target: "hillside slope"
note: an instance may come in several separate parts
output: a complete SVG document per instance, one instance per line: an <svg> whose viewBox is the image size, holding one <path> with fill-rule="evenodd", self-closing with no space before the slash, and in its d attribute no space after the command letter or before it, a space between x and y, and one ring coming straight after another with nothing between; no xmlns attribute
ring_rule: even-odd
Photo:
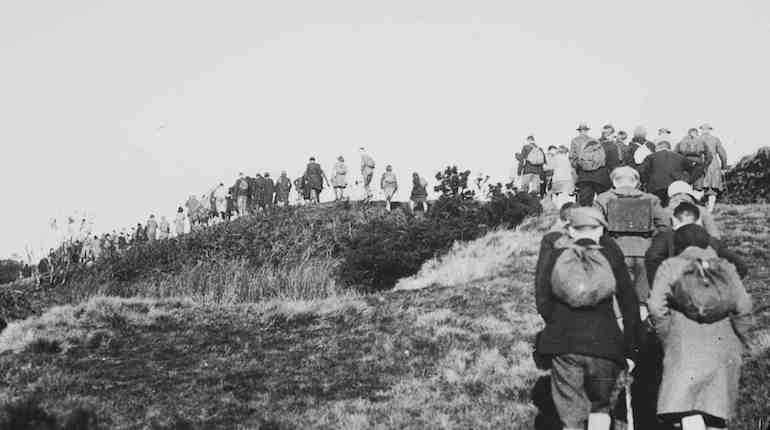
<svg viewBox="0 0 770 430"><path fill-rule="evenodd" d="M78 407L94 410L103 428L341 428L352 429L377 428L530 428L535 411L528 394L538 374L531 359L531 340L541 325L533 304L532 279L540 231L494 232L478 241L456 246L448 255L426 264L416 277L402 281L402 290L363 296L342 296L316 301L276 301L253 305L214 306L176 299L160 300L99 298L80 305L55 308L39 318L12 324L0 337L0 402L11 403L34 396L46 412L59 418ZM755 299L761 326L770 328L770 269L765 258L770 247L769 206L721 207L719 217L729 242L752 264L751 278L747 285ZM769 415L770 387L763 381L770 370L770 354L766 353L745 365L738 422L730 428L754 429L756 418ZM466 270L470 265L488 270Z"/></svg>

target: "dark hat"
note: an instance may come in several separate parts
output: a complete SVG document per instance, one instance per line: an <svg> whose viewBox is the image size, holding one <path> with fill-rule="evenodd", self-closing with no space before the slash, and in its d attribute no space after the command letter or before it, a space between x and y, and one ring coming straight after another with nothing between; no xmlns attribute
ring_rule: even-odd
<svg viewBox="0 0 770 430"><path fill-rule="evenodd" d="M580 123L577 129L577 131L591 130L590 129L590 127L585 123Z"/></svg>
<svg viewBox="0 0 770 430"><path fill-rule="evenodd" d="M687 248L693 246L705 249L710 246L711 237L705 229L705 228L697 224L688 224L677 229L674 234L674 243L675 253L678 254Z"/></svg>

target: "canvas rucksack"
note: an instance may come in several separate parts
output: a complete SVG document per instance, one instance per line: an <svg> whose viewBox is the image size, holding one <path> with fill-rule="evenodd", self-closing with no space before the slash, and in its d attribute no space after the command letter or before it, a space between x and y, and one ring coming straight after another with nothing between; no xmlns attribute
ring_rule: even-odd
<svg viewBox="0 0 770 430"><path fill-rule="evenodd" d="M533 147L528 154L526 160L530 165L539 166L545 164L546 160L545 159L545 155L542 149L537 147Z"/></svg>
<svg viewBox="0 0 770 430"><path fill-rule="evenodd" d="M653 200L642 198L639 196L619 196L618 198L609 200L607 204L607 213L608 231L611 233L632 233L637 234L641 233L645 234L654 232L653 211Z"/></svg>
<svg viewBox="0 0 770 430"><path fill-rule="evenodd" d="M641 144L635 151L633 155L634 161L637 165L642 164L647 157L653 153L646 144Z"/></svg>
<svg viewBox="0 0 770 430"><path fill-rule="evenodd" d="M737 297L735 289L737 274L726 260L719 258L711 259L693 259L686 268L684 272L672 286L671 291L670 303L673 308L681 312L690 319L700 323L711 323L719 321L727 317L737 309Z"/></svg>
<svg viewBox="0 0 770 430"><path fill-rule="evenodd" d="M610 264L606 257L601 253L601 247L597 245L589 246L581 246L573 244L567 246L557 259L551 277L551 281L553 292L557 297L571 307L577 308L594 306L606 299L613 296L616 288L616 281Z"/></svg>
<svg viewBox="0 0 770 430"><path fill-rule="evenodd" d="M589 140L582 145L577 155L577 165L584 171L593 171L605 166L606 164L606 153L602 143L596 140Z"/></svg>

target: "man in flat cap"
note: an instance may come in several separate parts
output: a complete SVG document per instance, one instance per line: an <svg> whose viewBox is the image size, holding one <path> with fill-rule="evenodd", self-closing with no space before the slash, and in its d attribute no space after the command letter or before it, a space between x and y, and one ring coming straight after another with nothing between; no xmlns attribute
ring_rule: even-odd
<svg viewBox="0 0 770 430"><path fill-rule="evenodd" d="M551 392L555 408L565 429L609 429L611 424L610 411L612 406L610 398L619 375L624 368L632 368L637 355L641 328L638 303L620 247L604 232L606 223L601 212L593 207L577 207L570 210L566 231L554 231L543 236L536 270L535 291L537 308L546 323L544 330L538 335L536 349L542 356L550 358ZM555 276L564 255L575 251L590 254L592 261L599 261L603 268L610 267L609 280L615 284L613 296L599 301L595 306L574 308L555 294L560 278ZM613 304L616 299L622 320L621 330Z"/></svg>

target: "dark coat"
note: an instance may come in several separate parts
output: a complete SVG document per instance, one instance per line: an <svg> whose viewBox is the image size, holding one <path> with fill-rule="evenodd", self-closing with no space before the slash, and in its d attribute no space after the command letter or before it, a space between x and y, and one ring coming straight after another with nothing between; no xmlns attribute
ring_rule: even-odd
<svg viewBox="0 0 770 430"><path fill-rule="evenodd" d="M605 140L600 140L605 152L605 165L601 168L591 171L584 171L578 166L576 170L578 178L576 183L586 182L590 182L602 185L606 189L610 188L612 184L610 180L610 172L621 165L621 160L617 145L613 141L604 139Z"/></svg>
<svg viewBox="0 0 770 430"><path fill-rule="evenodd" d="M594 307L576 309L570 307L555 297L552 292L551 277L556 260L564 250L556 247L556 242L565 235L560 232L551 232L543 237L536 269L535 290L537 308L546 323L546 327L538 339L537 349L540 354L555 355L572 353L610 359L625 367L625 358L635 359L638 353L639 340L642 334L638 300L622 253L617 244L606 235L601 238L602 253L610 262L617 282L616 295L623 319L624 331L619 329L613 309L613 300L609 298ZM580 245L594 244L591 240L582 239L576 243Z"/></svg>
<svg viewBox="0 0 770 430"><path fill-rule="evenodd" d="M307 164L305 175L309 189L313 189L319 191L323 189L324 173L321 167L318 163L312 162Z"/></svg>
<svg viewBox="0 0 770 430"><path fill-rule="evenodd" d="M640 146L645 145L653 154L655 151L655 144L643 138L638 137L634 137L628 145L624 156L624 160L623 165L629 166L637 168L640 166L634 161L634 155L636 151Z"/></svg>
<svg viewBox="0 0 770 430"><path fill-rule="evenodd" d="M651 283L654 281L658 269L662 262L671 257L675 257L674 236L675 231L670 227L661 231L653 237L650 246L645 254L645 265L648 277ZM747 277L748 272L748 267L740 257L735 253L729 250L723 242L711 236L710 243L710 247L714 249L719 257L727 260L735 266L741 278Z"/></svg>
<svg viewBox="0 0 770 430"><path fill-rule="evenodd" d="M273 204L273 202L275 191L275 184L271 177L264 177L264 182L262 198L262 205L269 206Z"/></svg>
<svg viewBox="0 0 770 430"><path fill-rule="evenodd" d="M639 168L642 183L644 183L648 192L654 193L658 191L667 189L672 182L686 179L689 166L688 160L680 154L669 150L660 150L647 157Z"/></svg>
<svg viewBox="0 0 770 430"><path fill-rule="evenodd" d="M519 162L518 171L518 175L527 174L533 174L542 175L544 172L544 165L534 165L528 162L527 158L532 150L538 150L542 151L542 149L538 147L534 146L530 144L525 144L522 148L521 154L517 154L517 158ZM545 153L544 158L545 161Z"/></svg>
<svg viewBox="0 0 770 430"><path fill-rule="evenodd" d="M279 202L288 203L289 199L290 192L292 188L292 183L290 179L285 176L281 176L276 182L276 187L275 202Z"/></svg>

